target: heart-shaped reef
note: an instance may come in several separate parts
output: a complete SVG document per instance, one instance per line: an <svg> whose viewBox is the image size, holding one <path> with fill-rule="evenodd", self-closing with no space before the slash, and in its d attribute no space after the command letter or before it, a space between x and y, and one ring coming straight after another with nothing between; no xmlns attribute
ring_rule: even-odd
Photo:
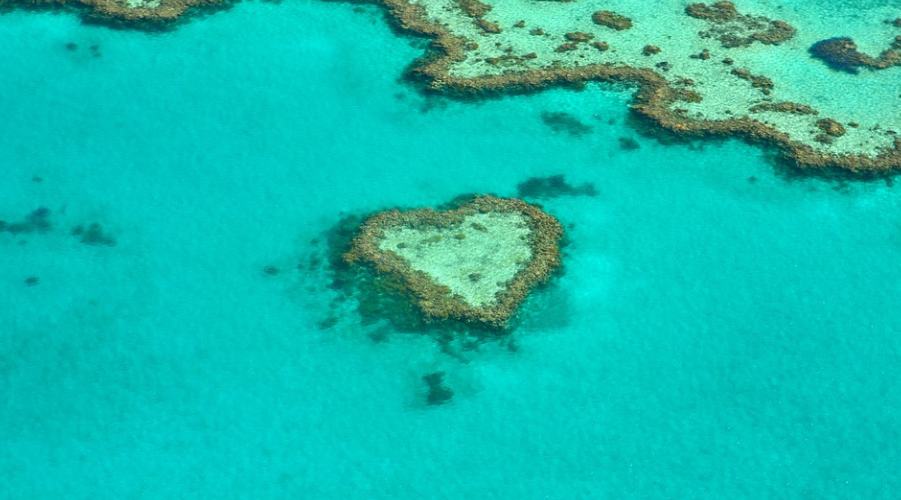
<svg viewBox="0 0 901 500"><path fill-rule="evenodd" d="M407 211L391 210L377 213L364 221L344 259L351 264L365 263L373 266L377 272L392 274L400 279L406 293L428 319L459 320L502 329L533 287L544 282L560 265L559 243L563 232L559 221L536 206L517 199L477 196L449 210L420 209Z"/></svg>

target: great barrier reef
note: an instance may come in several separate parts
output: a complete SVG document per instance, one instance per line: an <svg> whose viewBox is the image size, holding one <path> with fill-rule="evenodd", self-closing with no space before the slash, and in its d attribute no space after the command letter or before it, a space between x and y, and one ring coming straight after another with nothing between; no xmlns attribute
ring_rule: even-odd
<svg viewBox="0 0 901 500"><path fill-rule="evenodd" d="M901 489L901 192L895 182L901 168L901 7L896 0L284 0L0 0L0 298L0 499L243 498L376 499L771 498L896 498Z"/></svg>

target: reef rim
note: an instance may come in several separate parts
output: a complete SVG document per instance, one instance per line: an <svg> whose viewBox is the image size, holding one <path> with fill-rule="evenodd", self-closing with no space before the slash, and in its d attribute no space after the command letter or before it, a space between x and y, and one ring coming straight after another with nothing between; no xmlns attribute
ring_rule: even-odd
<svg viewBox="0 0 901 500"><path fill-rule="evenodd" d="M344 258L348 264L368 264L381 273L396 275L401 278L408 296L419 308L427 320L442 320L453 319L503 330L518 307L534 287L545 282L561 265L559 244L563 234L562 226L556 219L536 206L515 198L502 198L485 195L472 198L446 210L436 210L429 208L403 211L394 209L376 213L364 221ZM496 295L495 302L479 306L474 306L451 294L447 287L436 282L424 272L413 268L406 260L390 250L380 249L379 244L386 229L400 226L417 227L450 228L474 213L514 212L523 215L530 229L528 242L532 252L531 258Z"/></svg>

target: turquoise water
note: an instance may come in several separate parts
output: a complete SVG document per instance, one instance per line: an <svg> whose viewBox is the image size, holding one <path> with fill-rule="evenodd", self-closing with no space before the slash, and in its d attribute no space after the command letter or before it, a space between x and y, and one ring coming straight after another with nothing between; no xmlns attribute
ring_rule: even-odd
<svg viewBox="0 0 901 500"><path fill-rule="evenodd" d="M558 90L475 103L426 98L398 79L423 45L390 32L377 8L311 1L244 4L161 35L82 26L74 16L16 12L0 15L0 166L0 219L16 222L42 206L50 210L51 231L0 236L0 496L7 498L475 498L696 497L893 498L901 491L901 309L901 195L884 181L840 183L784 176L761 149L735 142L666 145L642 136L627 121L628 89ZM344 215L397 206L433 206L470 191L515 196L518 182L561 173L573 184L594 183L599 194L540 200L545 209L569 225L564 274L525 303L514 337L517 350L495 341L451 357L426 335L390 334L376 343L350 304L335 315L327 268L297 270L297 264L322 251L322 236ZM441 370L455 397L445 405L427 406L422 375ZM540 120L543 112L568 112L593 128L585 135L555 132ZM116 245L83 245L70 229L99 222ZM637 139L640 149L621 149L620 137ZM282 270L276 277L261 272L269 264Z"/></svg>

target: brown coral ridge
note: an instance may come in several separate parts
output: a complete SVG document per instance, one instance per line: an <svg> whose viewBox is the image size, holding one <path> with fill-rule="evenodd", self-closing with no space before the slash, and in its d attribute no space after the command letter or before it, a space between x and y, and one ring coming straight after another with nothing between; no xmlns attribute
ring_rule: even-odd
<svg viewBox="0 0 901 500"><path fill-rule="evenodd" d="M709 5L702 3L691 4L685 8L686 14L694 18L704 20L710 25L710 29L699 33L703 38L717 38L725 48L746 47L755 42L771 45L777 45L792 38L796 32L795 28L782 20L774 20L761 16L753 16L740 13L731 1L719 1Z"/></svg>
<svg viewBox="0 0 901 500"><path fill-rule="evenodd" d="M559 243L563 233L562 227L558 221L535 206L518 199L478 196L452 209L444 211L425 209L407 211L391 210L374 214L363 223L344 258L347 263L352 265L364 263L373 267L377 272L397 276L402 280L407 293L419 308L427 320L457 320L503 330L520 304L534 287L546 281L560 265ZM378 244L387 228L400 226L417 227L453 227L470 215L491 212L515 212L523 215L530 227L530 245L533 257L506 285L505 289L497 294L495 302L489 305L475 307L452 295L446 286L436 283L424 272L412 269L408 263L394 252L381 250Z"/></svg>
<svg viewBox="0 0 901 500"><path fill-rule="evenodd" d="M881 52L879 56L875 58L859 51L855 42L851 38L839 37L822 40L815 43L810 47L809 51L812 56L825 62L830 68L854 74L858 73L859 68L863 67L873 70L885 69L901 64L901 36L897 36L888 49Z"/></svg>
<svg viewBox="0 0 901 500"><path fill-rule="evenodd" d="M627 30L632 27L632 20L629 18L611 11L604 10L593 13L592 17L593 23L603 26L619 31Z"/></svg>
<svg viewBox="0 0 901 500"><path fill-rule="evenodd" d="M766 102L754 105L748 110L753 113L766 112L774 112L801 115L819 115L818 111L810 106L785 100L784 102Z"/></svg>
<svg viewBox="0 0 901 500"><path fill-rule="evenodd" d="M206 9L217 9L228 8L237 0L160 0L157 6L129 7L124 0L0 0L0 11L16 7L28 9L46 9L72 7L82 10L86 21L94 23L153 30L167 27L193 9L199 8Z"/></svg>
<svg viewBox="0 0 901 500"><path fill-rule="evenodd" d="M731 74L741 79L748 81L753 87L758 89L765 95L769 95L774 87L772 80L764 76L752 74L747 68L736 68L731 70Z"/></svg>

